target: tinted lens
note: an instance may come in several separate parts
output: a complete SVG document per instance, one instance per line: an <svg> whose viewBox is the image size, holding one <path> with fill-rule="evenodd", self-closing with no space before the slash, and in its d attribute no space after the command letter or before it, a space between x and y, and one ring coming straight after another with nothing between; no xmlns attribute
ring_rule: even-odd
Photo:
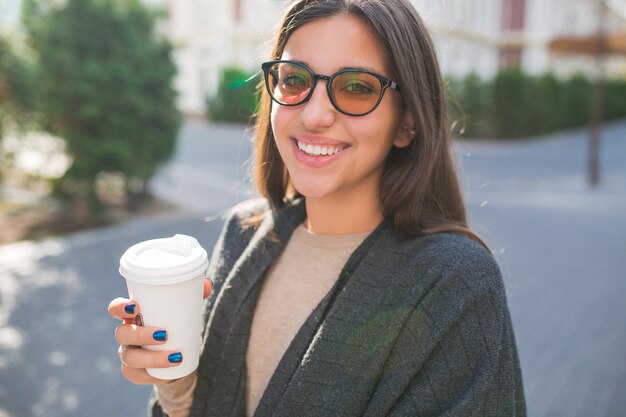
<svg viewBox="0 0 626 417"><path fill-rule="evenodd" d="M282 104L293 105L303 102L309 94L312 84L312 77L309 71L304 67L297 64L284 62L275 64L269 69L268 82L271 94L275 100Z"/></svg>
<svg viewBox="0 0 626 417"><path fill-rule="evenodd" d="M367 73L356 71L350 71L338 74L332 81L331 89L335 103L344 112L355 115L365 114L371 111L377 104L381 96L382 85L380 80L376 77Z"/></svg>

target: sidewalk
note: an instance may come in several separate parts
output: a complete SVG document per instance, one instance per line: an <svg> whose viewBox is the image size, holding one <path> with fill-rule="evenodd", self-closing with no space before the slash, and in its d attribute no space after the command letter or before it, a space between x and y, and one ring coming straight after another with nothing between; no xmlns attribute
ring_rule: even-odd
<svg viewBox="0 0 626 417"><path fill-rule="evenodd" d="M626 121L608 125L602 143L602 182L597 189L589 189L585 181L586 132L580 131L554 135L544 139L519 142L467 142L456 144L457 155L462 164L461 176L473 228L489 243L502 269L521 360L529 417L623 417L626 409L626 362L623 355L626 344L626 209ZM244 129L233 126L213 126L195 123L186 124L177 155L154 183L159 197L179 202L182 208L178 213L134 220L125 224L42 241L0 246L0 417L75 417L144 416L149 387L136 387L120 377L113 331L116 323L106 315L106 306L112 298L125 294L124 282L117 272L118 259L128 245L144 239L181 233L194 234L205 247L212 247L221 227L220 214L233 202L249 196L250 183L241 164L250 158L251 147Z"/></svg>
<svg viewBox="0 0 626 417"><path fill-rule="evenodd" d="M620 417L626 415L626 361L623 356L626 342L626 216L626 121L606 125L601 146L602 182L593 190L586 183L587 136L585 131L556 134L541 140L510 143L464 143L457 148L465 166L465 191L468 198L471 223L492 247L503 272L518 344L530 417Z"/></svg>

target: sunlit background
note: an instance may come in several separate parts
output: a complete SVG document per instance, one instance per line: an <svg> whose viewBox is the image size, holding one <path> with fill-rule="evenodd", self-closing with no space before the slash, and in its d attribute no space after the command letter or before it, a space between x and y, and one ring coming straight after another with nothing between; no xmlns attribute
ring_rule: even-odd
<svg viewBox="0 0 626 417"><path fill-rule="evenodd" d="M150 387L135 387L121 377L113 333L116 323L105 313L109 300L127 293L124 282L117 272L118 259L128 246L142 240L182 233L194 236L210 251L217 238L226 208L255 194L250 175L259 63L267 59L272 35L287 2L275 0L22 0L0 0L0 417L144 416ZM472 227L487 241L501 267L516 335L530 417L623 417L626 413L626 325L626 17L626 0L412 0L433 35L446 84L456 154Z"/></svg>

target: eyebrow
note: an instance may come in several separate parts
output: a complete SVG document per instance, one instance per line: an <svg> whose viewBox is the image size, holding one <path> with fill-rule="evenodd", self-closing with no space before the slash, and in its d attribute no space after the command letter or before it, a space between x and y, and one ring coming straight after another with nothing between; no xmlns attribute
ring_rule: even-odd
<svg viewBox="0 0 626 417"><path fill-rule="evenodd" d="M336 72L346 70L358 70L367 71L375 73L380 74L381 72L369 67L346 66L345 66L344 66L335 71ZM301 64L307 66L308 68L312 67L309 64L303 61L298 60L294 59L289 59L288 61Z"/></svg>

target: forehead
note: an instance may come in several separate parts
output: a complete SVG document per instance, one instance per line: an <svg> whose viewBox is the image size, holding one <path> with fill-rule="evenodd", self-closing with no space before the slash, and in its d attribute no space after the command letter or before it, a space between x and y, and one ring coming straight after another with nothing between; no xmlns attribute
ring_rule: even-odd
<svg viewBox="0 0 626 417"><path fill-rule="evenodd" d="M355 67L368 69L386 76L390 76L390 65L384 48L371 29L361 20L353 16L345 15L340 15L321 19L306 24L296 30L287 41L281 59L290 60L297 60L305 63L315 72L329 74L346 67Z"/></svg>

